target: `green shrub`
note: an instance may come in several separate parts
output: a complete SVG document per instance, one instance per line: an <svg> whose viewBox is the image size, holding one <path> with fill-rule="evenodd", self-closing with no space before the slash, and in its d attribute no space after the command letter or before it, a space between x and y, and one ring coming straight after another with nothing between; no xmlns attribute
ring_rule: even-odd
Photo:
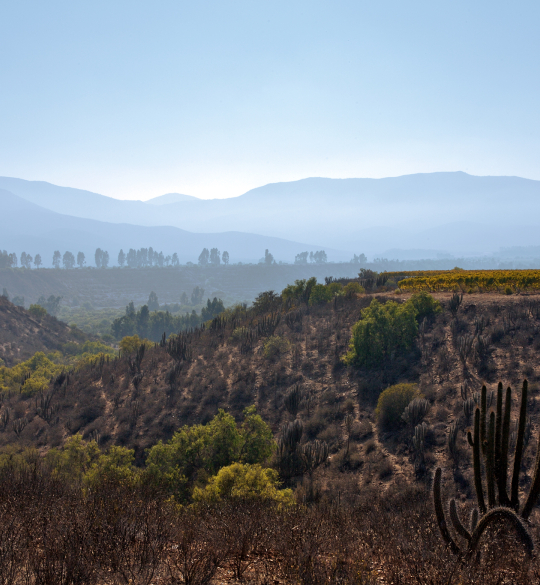
<svg viewBox="0 0 540 585"><path fill-rule="evenodd" d="M378 426L381 431L393 431L404 425L402 415L405 409L413 399L421 396L416 385L411 383L403 383L391 386L384 390L379 397L375 413Z"/></svg>
<svg viewBox="0 0 540 585"><path fill-rule="evenodd" d="M274 335L268 338L264 345L264 354L266 358L270 359L278 356L288 352L290 348L290 342L286 339L282 337Z"/></svg>
<svg viewBox="0 0 540 585"><path fill-rule="evenodd" d="M40 305L36 304L31 304L29 308L29 312L34 318L38 319L42 319L47 313L46 309Z"/></svg>
<svg viewBox="0 0 540 585"><path fill-rule="evenodd" d="M234 341L239 341L243 338L249 333L249 329L246 327L237 327L232 331L231 336L231 340Z"/></svg>
<svg viewBox="0 0 540 585"><path fill-rule="evenodd" d="M137 335L123 337L119 344L120 349L123 355L131 354L137 351L142 344L143 344L148 348L152 347L154 344L147 339L142 339Z"/></svg>
<svg viewBox="0 0 540 585"><path fill-rule="evenodd" d="M374 298L369 307L362 310L361 319L353 326L349 352L345 358L345 363L369 367L377 366L394 351L406 349L412 345L418 330L418 325L416 321L416 311L411 303L400 304L390 301L383 305Z"/></svg>
<svg viewBox="0 0 540 585"><path fill-rule="evenodd" d="M311 290L311 293L309 299L309 304L312 305L322 304L327 302L331 300L333 296L331 290L327 286L320 284L315 284Z"/></svg>
<svg viewBox="0 0 540 585"><path fill-rule="evenodd" d="M411 347L418 332L418 323L426 317L436 314L442 310L439 303L429 293L421 292L413 295L407 302L400 304L390 301L383 305L374 298L369 307L362 310L361 319L353 326L349 352L344 359L346 364L368 367L378 366L393 352L402 351Z"/></svg>
<svg viewBox="0 0 540 585"><path fill-rule="evenodd" d="M216 475L222 467L226 467L238 462L249 464L260 464L265 462L274 451L275 445L271 429L256 412L254 406L244 409L244 422L238 427L233 417L220 409L215 417L205 425L186 425L179 429L168 442L157 442L148 452L143 478L148 485L152 485L175 497L180 502L189 498L189 486L202 477Z"/></svg>
<svg viewBox="0 0 540 585"><path fill-rule="evenodd" d="M343 289L343 293L347 298L351 298L358 294L364 294L365 290L358 282L352 281L347 284Z"/></svg>
<svg viewBox="0 0 540 585"><path fill-rule="evenodd" d="M224 499L250 499L254 498L272 501L287 505L295 503L291 489L279 489L280 484L277 470L265 468L258 464L247 464L235 463L221 469L215 476L211 477L207 485L203 488L195 487L192 498L196 501L209 502L218 502Z"/></svg>
<svg viewBox="0 0 540 585"><path fill-rule="evenodd" d="M326 288L329 290L332 297L341 293L343 289L343 285L342 284L337 282L334 282L327 285L326 284Z"/></svg>
<svg viewBox="0 0 540 585"><path fill-rule="evenodd" d="M425 317L429 317L441 312L442 308L439 302L431 295L426 292L419 292L412 295L412 297L406 302L412 304L416 312L416 320L420 323Z"/></svg>
<svg viewBox="0 0 540 585"><path fill-rule="evenodd" d="M282 292L283 301L290 301L298 303L308 303L310 298L312 289L317 283L316 278L313 277L307 280L296 280L294 285L288 285Z"/></svg>

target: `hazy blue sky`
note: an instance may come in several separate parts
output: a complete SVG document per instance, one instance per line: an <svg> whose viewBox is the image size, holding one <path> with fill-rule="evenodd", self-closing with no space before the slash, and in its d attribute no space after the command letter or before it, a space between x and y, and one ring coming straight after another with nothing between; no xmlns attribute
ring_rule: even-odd
<svg viewBox="0 0 540 585"><path fill-rule="evenodd" d="M461 170L474 174L513 175L540 179L540 3L536 1L338 1L146 1L20 1L0 3L0 174L88 189L119 198L147 198L174 191L205 197L233 196L262 184L314 176L339 177L377 177L444 170Z"/></svg>

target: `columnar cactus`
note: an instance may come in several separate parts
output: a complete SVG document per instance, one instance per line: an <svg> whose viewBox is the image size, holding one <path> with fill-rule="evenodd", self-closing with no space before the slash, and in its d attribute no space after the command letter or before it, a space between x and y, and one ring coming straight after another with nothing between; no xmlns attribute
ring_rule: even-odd
<svg viewBox="0 0 540 585"><path fill-rule="evenodd" d="M526 379L522 387L518 429L514 453L510 495L507 491L508 483L511 407L511 389L507 388L503 407L503 386L500 382L497 391L496 412L488 412L487 388L483 386L479 404L475 411L473 432L469 431L467 438L473 452L474 479L478 510L473 510L469 531L459 518L455 501L450 501L449 512L450 520L457 534L468 542L464 551L452 536L447 526L442 502L441 489L442 470L438 468L435 473L433 491L436 516L443 538L454 553L470 556L477 550L482 534L489 525L504 522L511 524L528 553L532 553L534 545L524 523L530 515L540 496L540 435L533 480L524 504L520 507L519 496L519 478L524 448L524 440L527 421L527 406L528 384ZM484 498L487 491L487 504ZM486 472L482 474L482 466Z"/></svg>

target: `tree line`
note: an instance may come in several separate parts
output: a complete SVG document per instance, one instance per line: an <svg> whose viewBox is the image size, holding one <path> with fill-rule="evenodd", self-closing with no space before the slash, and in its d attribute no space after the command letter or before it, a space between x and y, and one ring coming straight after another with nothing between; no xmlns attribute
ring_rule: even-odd
<svg viewBox="0 0 540 585"><path fill-rule="evenodd" d="M145 338L155 342L160 340L164 332L170 334L196 327L225 311L223 300L215 298L212 300L208 299L200 314L194 310L183 315L174 315L168 311L160 311L157 296L153 291L150 295L148 304L144 305L137 311L132 301L127 305L124 315L114 320L111 326L111 333L117 339L137 335L141 338ZM195 300L192 294L192 300L201 301L200 290L204 295L204 289L198 289Z"/></svg>
<svg viewBox="0 0 540 585"><path fill-rule="evenodd" d="M314 252L312 251L308 253L307 251L300 253L295 256L295 264L308 264L308 259L310 263L323 264L327 262L327 256L326 251L322 250Z"/></svg>
<svg viewBox="0 0 540 585"><path fill-rule="evenodd" d="M149 247L137 249L130 248L126 254L122 249L118 252L117 265L122 268L173 267L181 266L177 252L166 255L162 252ZM0 268L17 268L20 263L21 268L32 269L32 263L37 270L43 265L42 257L39 253L33 256L23 251L19 259L16 253L9 253L4 249L0 254ZM62 268L66 269L83 268L88 264L84 252L79 251L76 256L71 251L61 252L57 250L53 253L52 266L57 269ZM198 266L218 266L222 264L226 266L230 264L230 256L228 251L221 252L216 248L203 248L198 258ZM323 250L312 252L303 252L296 255L294 264L323 264L327 262L327 253ZM108 251L97 248L94 254L94 263L97 268L108 268L110 263L110 256ZM264 257L259 260L259 264L272 265L277 263L271 252L266 248ZM355 255L351 262L357 264L363 264L367 262L365 254ZM187 265L193 265L189 261Z"/></svg>

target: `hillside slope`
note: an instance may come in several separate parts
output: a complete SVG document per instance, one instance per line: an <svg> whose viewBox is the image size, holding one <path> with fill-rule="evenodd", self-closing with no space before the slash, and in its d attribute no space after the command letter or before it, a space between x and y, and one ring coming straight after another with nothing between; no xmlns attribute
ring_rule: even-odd
<svg viewBox="0 0 540 585"><path fill-rule="evenodd" d="M282 425L293 419L285 399L291 387L298 383L302 398L297 415L303 422L303 441L318 439L329 444L330 457L328 466L318 472L320 484L354 494L360 486L372 483L386 486L398 481L414 482L417 473L411 443L413 429L405 426L397 432L380 432L373 413L377 398L383 389L398 382L415 382L430 404L424 473L432 471L436 463L452 468L446 443L449 425L455 421L459 429L458 446L463 468L462 489L471 493L470 468L465 433L468 423L464 416L462 397L471 398L485 381L493 390L499 380L516 388L526 376L531 383L531 415L539 412L540 295L526 297L472 294L465 297L456 321L448 311L449 294L437 294L445 310L427 323L413 347L375 368L363 369L342 366L340 359L347 351L351 328L374 297L365 295L317 307L293 309L275 321L277 313L251 312L224 320L216 319L210 329L183 335L181 345L148 348L138 366L133 355L99 362L93 366L72 372L58 387L52 384L49 393L55 417L47 422L37 416L35 402L27 396L13 396L3 405L28 423L18 438L24 444L45 448L62 444L70 435L80 432L85 438L98 436L102 445L119 444L134 447L139 463L144 457L145 450L159 440L166 440L183 424L207 423L222 407L239 419L244 408L254 403L278 436ZM459 343L466 336L482 335L487 349L481 356L472 350L460 358ZM273 335L284 340L281 353L269 355L268 344ZM0 446L17 440L10 425L0 431ZM403 302L407 297L385 293L375 297L382 303L392 300ZM349 433L344 426L344 417L349 412L354 420ZM344 456L349 437L350 456ZM515 393L514 414L518 411ZM532 457L527 450L526 463Z"/></svg>
<svg viewBox="0 0 540 585"><path fill-rule="evenodd" d="M78 343L83 342L90 337L78 330L70 328L64 323L48 315L41 318L34 317L26 310L13 304L4 297L0 295L0 358L6 366L10 366L29 358L37 352L42 352L46 353L63 349L62 345L71 342Z"/></svg>

